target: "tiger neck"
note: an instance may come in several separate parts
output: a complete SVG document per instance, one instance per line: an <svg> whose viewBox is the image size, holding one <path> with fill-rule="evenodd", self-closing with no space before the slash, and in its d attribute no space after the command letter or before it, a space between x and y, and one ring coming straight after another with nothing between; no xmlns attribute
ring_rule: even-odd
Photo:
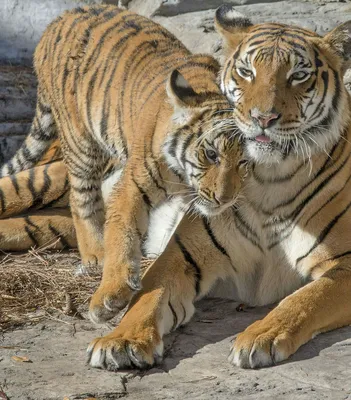
<svg viewBox="0 0 351 400"><path fill-rule="evenodd" d="M335 170L351 152L351 123L341 136L338 142L325 150L327 151L313 155L310 161L292 158L273 165L255 164L250 179L251 181L247 188L245 195L249 203L260 213L267 216L280 215L280 206L301 195L302 191L310 192L310 185L317 184L316 182L322 180Z"/></svg>

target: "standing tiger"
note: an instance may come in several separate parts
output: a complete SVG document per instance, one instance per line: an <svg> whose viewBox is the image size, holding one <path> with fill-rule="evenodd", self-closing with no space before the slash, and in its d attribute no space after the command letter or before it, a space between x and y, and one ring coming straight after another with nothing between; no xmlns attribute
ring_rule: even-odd
<svg viewBox="0 0 351 400"><path fill-rule="evenodd" d="M38 80L38 96L36 113L29 136L16 154L1 170L2 176L11 175L34 165L54 139L59 137L70 183L70 203L80 254L84 265L104 264L102 281L90 304L91 318L95 321L110 318L128 303L134 293L140 289L140 267L142 240L146 236L151 211L172 196L183 195L185 206L191 206L199 213L205 216L216 215L235 205L248 166L238 139L237 130L231 119L231 107L216 83L220 67L215 59L206 55L193 55L169 32L149 19L112 6L78 8L67 12L48 26L35 51L34 64ZM101 187L104 171L110 159L121 166L121 177L109 195L106 207L106 219ZM197 277L197 269L189 274Z"/></svg>
<svg viewBox="0 0 351 400"><path fill-rule="evenodd" d="M233 280L233 298L250 305L265 305L283 299L263 320L257 321L236 337L229 356L229 362L244 368L256 368L270 365L288 358L302 345L318 334L351 323L351 144L350 98L341 80L351 53L351 22L341 25L323 37L298 27L272 23L253 25L248 18L238 16L234 9L226 5L216 11L216 24L226 43L228 58L222 70L221 88L233 106L233 119L243 133L248 158L253 164L253 171L243 192L243 204L237 209L231 208L208 220L183 218L165 250L147 271L143 279L143 288L133 299L119 326L107 336L95 339L88 348L88 359L92 366L111 369L131 367L146 368L160 358L163 351L163 336L191 319L194 309L194 301L204 296L218 279ZM195 276L188 273L194 269L198 272Z"/></svg>

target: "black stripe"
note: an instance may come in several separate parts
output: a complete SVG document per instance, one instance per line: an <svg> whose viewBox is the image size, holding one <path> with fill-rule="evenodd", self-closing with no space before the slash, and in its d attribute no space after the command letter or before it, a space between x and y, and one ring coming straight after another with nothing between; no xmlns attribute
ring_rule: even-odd
<svg viewBox="0 0 351 400"><path fill-rule="evenodd" d="M48 173L49 167L50 169L50 164L46 164L44 168L43 174L44 176L44 182L42 187L40 190L39 195L39 197L42 201L42 198L45 194L50 189L51 185L51 179Z"/></svg>
<svg viewBox="0 0 351 400"><path fill-rule="evenodd" d="M49 223L49 229L55 237L59 238L60 241L64 249L65 248L69 248L69 246L68 242L64 239L63 234Z"/></svg>
<svg viewBox="0 0 351 400"><path fill-rule="evenodd" d="M267 249L271 249L286 239L292 232L303 216L298 217L299 215L310 200L312 200L328 183L342 168L347 162L350 157L350 153L347 158L343 163L337 170L318 185L316 189L295 208L289 215L285 217L286 220L293 219L287 226L285 226L284 230L279 232L274 235L279 237L279 239L269 245ZM336 197L339 192L338 192L331 197L333 198L329 198L327 202L316 212L308 219L305 225L306 226L310 219L321 209ZM264 225L265 227L276 224L273 222Z"/></svg>
<svg viewBox="0 0 351 400"><path fill-rule="evenodd" d="M37 192L34 186L35 179L35 175L34 170L33 168L29 170L29 178L27 183L27 187L30 192L32 196L32 199L35 200L37 196Z"/></svg>
<svg viewBox="0 0 351 400"><path fill-rule="evenodd" d="M20 149L20 150L22 153L24 159L30 163L35 163L39 160L41 155L33 155L27 145L24 141ZM21 169L22 171L23 169L23 164L17 155L17 158L16 158L20 165ZM32 131L31 129L30 136L32 136Z"/></svg>
<svg viewBox="0 0 351 400"><path fill-rule="evenodd" d="M5 210L6 205L5 204L5 199L3 190L0 187L0 198L1 212L4 212Z"/></svg>
<svg viewBox="0 0 351 400"><path fill-rule="evenodd" d="M100 38L98 44L94 48L93 52L87 59L84 66L84 70L82 72L84 76L87 72L92 64L93 66L101 53L101 49L105 46L105 40L109 38L111 33L122 25L120 32L124 31L124 25L128 19L136 20L145 18L134 14L128 14L123 16L119 16L116 22L111 26L107 29L104 30L104 34ZM116 14L114 15L110 12L106 14L110 16L101 21L100 19L97 23L90 27L90 36L92 36L92 30L100 25L104 24L115 17L116 15L120 13L120 10L116 9Z"/></svg>
<svg viewBox="0 0 351 400"><path fill-rule="evenodd" d="M334 111L337 111L338 109L341 91L340 82L340 78L337 72L333 69L332 70L335 82L334 96L333 97L332 104Z"/></svg>
<svg viewBox="0 0 351 400"><path fill-rule="evenodd" d="M40 98L37 103L37 106L39 110L42 114L51 114L51 110L50 106L48 106L44 105L42 101L40 101Z"/></svg>
<svg viewBox="0 0 351 400"><path fill-rule="evenodd" d="M334 217L332 221L330 221L328 225L324 228L318 237L314 244L308 252L304 255L300 257L296 260L296 266L303 259L310 255L313 250L324 240L335 225L344 214L348 211L351 206L351 201L344 210Z"/></svg>
<svg viewBox="0 0 351 400"><path fill-rule="evenodd" d="M349 182L351 178L351 175L350 175L340 190L339 190L331 197L320 207L311 215L305 223L305 226L308 226L307 225L313 217L317 214L325 207L329 204L344 190L346 186Z"/></svg>
<svg viewBox="0 0 351 400"><path fill-rule="evenodd" d="M49 202L45 204L45 207L54 207L57 202L58 204L60 200L66 196L68 188L67 188L65 192L60 195L60 196Z"/></svg>
<svg viewBox="0 0 351 400"><path fill-rule="evenodd" d="M214 233L211 228L209 220L207 218L204 217L202 218L204 225L205 228L214 245L221 253L229 258L230 258L228 254L224 248L218 241L216 238Z"/></svg>
<svg viewBox="0 0 351 400"><path fill-rule="evenodd" d="M28 226L25 226L25 230L27 234L31 240L33 242L34 246L38 247L39 245L37 240L36 239L34 235L31 231Z"/></svg>
<svg viewBox="0 0 351 400"><path fill-rule="evenodd" d="M148 160L153 157L149 154L147 158L146 155L146 150L145 152L144 163L144 167L147 172L148 175L151 179L158 190L163 191L166 196L168 195L166 189L162 186L159 184L157 179L154 175L152 169L148 164Z"/></svg>
<svg viewBox="0 0 351 400"><path fill-rule="evenodd" d="M88 123L89 129L90 127L90 132L93 133L94 131L92 119L92 108L93 92L95 87L95 83L97 78L98 70L96 70L93 74L88 84L88 90L86 96L86 108Z"/></svg>
<svg viewBox="0 0 351 400"><path fill-rule="evenodd" d="M327 156L325 161L323 165L318 171L315 176L312 177L310 181L309 181L304 185L289 199L275 206L275 209L288 206L292 204L300 194L302 194L304 190L310 186L322 173L327 171L330 168L336 164L329 165L328 167L328 164L330 160L331 159ZM347 161L349 159L350 153L347 158L343 163L340 168L332 173L333 177ZM272 214L268 211L266 211L262 210L263 212L267 214ZM333 152L335 150L337 146L341 143L340 142L333 148ZM345 147L345 143L343 143L343 147ZM293 213L292 214L294 213L296 209L295 209Z"/></svg>
<svg viewBox="0 0 351 400"><path fill-rule="evenodd" d="M186 318L186 310L183 304L181 303L180 303L182 307L183 313L183 317L179 325L180 326L183 324Z"/></svg>
<svg viewBox="0 0 351 400"><path fill-rule="evenodd" d="M325 187L334 176L338 174L339 171L346 165L349 160L351 156L350 152L347 157L338 168L323 180L300 204L296 207L294 209L291 213L286 216L285 215L285 219L291 219L291 218L295 219L302 210L309 202L311 200ZM264 225L265 227L269 226L274 225L274 221L273 223L268 223ZM314 183L314 181L310 182L308 186ZM288 225L290 226L295 222L293 221ZM295 197L295 198L299 195L296 195ZM299 190L299 194L301 193Z"/></svg>
<svg viewBox="0 0 351 400"><path fill-rule="evenodd" d="M180 159L181 164L185 167L185 161L194 167L198 167L191 163L190 161L186 160L186 151L189 146L191 143L194 136L190 131L188 134L188 135L184 140L184 136L182 136L181 150Z"/></svg>
<svg viewBox="0 0 351 400"><path fill-rule="evenodd" d="M17 179L17 175L15 174L9 176L11 180L12 184L15 189L17 195L19 195L19 189L20 191L19 185Z"/></svg>
<svg viewBox="0 0 351 400"><path fill-rule="evenodd" d="M251 229L251 228L243 218L238 210L234 208L232 208L236 228L240 231L240 233L263 253L263 250L260 244L260 239L256 232Z"/></svg>
<svg viewBox="0 0 351 400"><path fill-rule="evenodd" d="M133 175L132 178L132 179L137 188L141 194L144 202L147 206L148 208L152 208L152 203L150 199L144 190L139 186L134 177Z"/></svg>
<svg viewBox="0 0 351 400"><path fill-rule="evenodd" d="M180 240L179 235L175 234L174 236L176 242L180 248L181 251L186 262L193 267L194 271L195 286L196 294L197 295L201 294L200 293L200 287L202 276L201 270L191 255Z"/></svg>
<svg viewBox="0 0 351 400"><path fill-rule="evenodd" d="M290 46L295 49L299 49L305 51L306 51L306 47L298 43L293 41L287 40L283 37L280 38L282 42L284 42Z"/></svg>
<svg viewBox="0 0 351 400"><path fill-rule="evenodd" d="M177 315L169 299L168 305L172 313L173 317L173 324L171 328L171 332L175 330L178 324L178 320Z"/></svg>
<svg viewBox="0 0 351 400"><path fill-rule="evenodd" d="M317 48L314 48L315 62L315 66L316 64L317 69L323 66L323 62L319 59L319 52Z"/></svg>
<svg viewBox="0 0 351 400"><path fill-rule="evenodd" d="M324 260L319 263L318 265L319 265L326 262L333 261L334 261L340 258L344 258L343 257L351 255L351 251L347 251L342 253L329 258L329 259Z"/></svg>
<svg viewBox="0 0 351 400"><path fill-rule="evenodd" d="M32 222L32 221L29 216L26 216L24 219L27 225L31 226L31 227L35 228L35 230L40 232L41 231L39 226Z"/></svg>
<svg viewBox="0 0 351 400"><path fill-rule="evenodd" d="M312 121L320 116L324 110L325 106L325 100L329 87L329 75L327 71L323 71L321 74L321 78L323 82L324 86L322 98L321 99L315 108L314 112L313 113L310 118L310 121Z"/></svg>
<svg viewBox="0 0 351 400"><path fill-rule="evenodd" d="M93 191L99 191L101 186L99 185L94 185L93 183L89 183L87 186L83 187L79 187L71 184L71 189L78 193L85 193ZM85 182L86 184L88 183L86 182Z"/></svg>
<svg viewBox="0 0 351 400"><path fill-rule="evenodd" d="M276 184L283 183L289 181L304 167L305 167L305 163L301 163L294 171L286 175L279 178L274 179L265 179L259 176L256 171L255 169L256 165L254 167L252 171L252 175L255 180L256 181L260 184Z"/></svg>

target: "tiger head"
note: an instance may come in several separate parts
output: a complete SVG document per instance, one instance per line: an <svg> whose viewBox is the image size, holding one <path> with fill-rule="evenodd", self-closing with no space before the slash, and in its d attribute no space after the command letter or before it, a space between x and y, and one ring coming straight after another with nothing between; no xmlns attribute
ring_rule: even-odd
<svg viewBox="0 0 351 400"><path fill-rule="evenodd" d="M344 23L323 37L313 32L298 27L273 23L268 23L253 25L249 19L239 14L229 5L223 5L216 11L215 24L218 32L222 35L228 58L223 67L221 78L221 89L234 108L234 119L239 129L243 132L249 156L257 162L268 163L276 163L291 157L309 158L318 152L325 151L338 141L349 121L350 115L349 97L343 83L343 76L348 60L351 55L351 21Z"/></svg>
<svg viewBox="0 0 351 400"><path fill-rule="evenodd" d="M248 162L243 153L243 149L239 142L239 137L232 119L232 109L227 101L218 88L218 92L205 92L197 93L176 69L170 76L167 88L168 97L174 111L163 148L163 152L169 168L183 180L190 188L186 198L187 203L204 215L217 215L229 207L235 205L245 177L248 173Z"/></svg>

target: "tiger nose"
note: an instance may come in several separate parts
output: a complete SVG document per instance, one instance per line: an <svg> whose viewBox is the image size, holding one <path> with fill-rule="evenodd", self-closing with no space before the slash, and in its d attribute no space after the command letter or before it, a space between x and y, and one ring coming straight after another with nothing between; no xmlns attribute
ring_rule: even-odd
<svg viewBox="0 0 351 400"><path fill-rule="evenodd" d="M256 109L252 109L249 113L252 120L262 128L264 129L269 127L273 125L275 123L281 118L281 114L273 112L263 113Z"/></svg>

